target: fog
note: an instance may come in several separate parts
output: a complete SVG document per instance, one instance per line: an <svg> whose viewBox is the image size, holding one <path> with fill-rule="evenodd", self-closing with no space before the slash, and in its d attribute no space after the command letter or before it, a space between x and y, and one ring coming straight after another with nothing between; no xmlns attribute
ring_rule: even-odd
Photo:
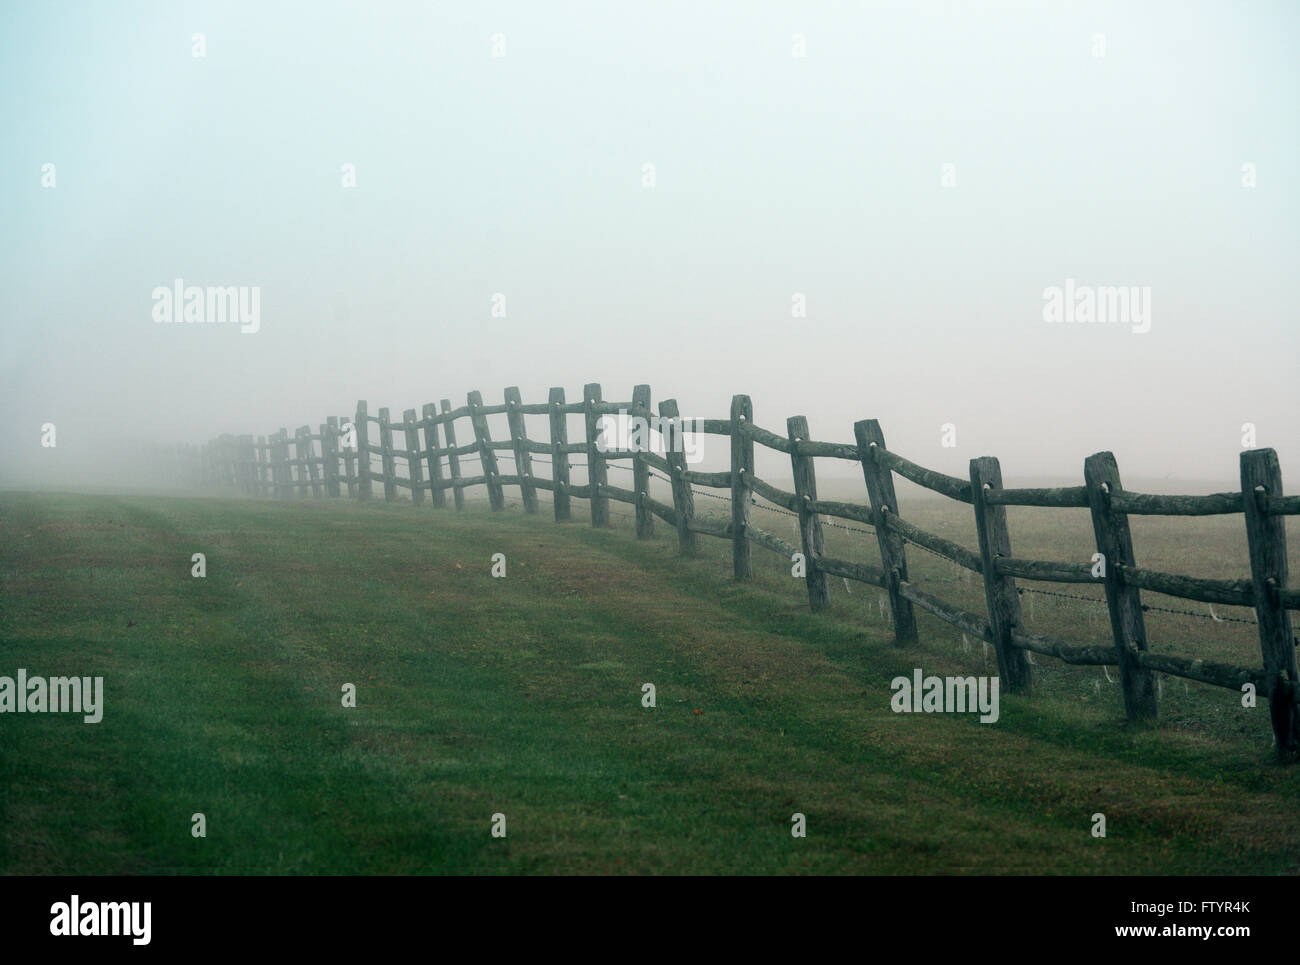
<svg viewBox="0 0 1300 965"><path fill-rule="evenodd" d="M1300 313L1292 290L1300 251L1299 10L1293 3L992 4L690 3L88 3L0 5L0 486L92 488L152 474L138 443L201 443L221 433L266 434L352 412L359 398L394 414L478 389L491 405L513 384L529 404L561 385L575 402L589 381L620 402L641 382L690 417L726 418L734 392L752 396L756 423L784 435L786 416L807 415L815 439L851 443L855 420L879 418L891 450L961 477L973 456L998 455L1006 479L1080 479L1085 456L1109 448L1127 479L1234 483L1245 423L1278 452L1289 492L1300 488ZM256 324L185 322L183 304L161 307L176 282L258 291ZM1095 290L1094 318L1117 285L1150 295L1146 319L1136 297L1118 322L1046 321L1047 290Z"/></svg>

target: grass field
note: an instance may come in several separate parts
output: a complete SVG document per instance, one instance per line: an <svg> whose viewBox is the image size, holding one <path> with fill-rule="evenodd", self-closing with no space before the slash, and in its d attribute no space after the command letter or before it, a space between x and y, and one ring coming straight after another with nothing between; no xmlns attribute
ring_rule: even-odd
<svg viewBox="0 0 1300 965"><path fill-rule="evenodd" d="M1143 729L1124 725L1120 692L1095 668L1069 668L1038 658L1034 694L1002 697L1000 721L982 726L972 716L891 713L889 681L896 675L997 673L982 645L922 615L920 647L898 650L874 589L832 581L833 608L813 616L788 564L756 548L757 578L742 585L730 580L730 546L708 539L696 557L681 559L668 528L639 543L622 517L607 531L509 511L433 512L428 505L0 493L0 673L103 675L104 721L54 714L0 715L0 872L35 873L1294 873L1300 865L1300 770L1274 764L1265 705L1246 711L1232 692L1165 680L1160 723ZM1240 518L1134 522L1140 563L1205 576L1245 576ZM1154 648L1257 665L1253 626L1149 614ZM1087 560L1088 518L1011 513L1017 555ZM1077 601L1038 597L1029 626L1079 643L1108 641L1104 610ZM931 591L982 612L982 590L941 561L913 553L914 578ZM972 545L974 524L935 505L908 513L920 525ZM873 538L838 529L829 533L831 554L873 562ZM190 577L192 553L206 553L207 579ZM790 836L792 813L807 815L807 838ZM490 577L490 556L507 556L507 578ZM342 684L356 684L358 707L341 707ZM644 682L657 685L657 707L641 707ZM506 814L507 837L489 834L494 812ZM207 838L191 837L193 813L206 815ZM1106 814L1107 838L1091 836L1093 813ZM788 520L759 523L789 540Z"/></svg>

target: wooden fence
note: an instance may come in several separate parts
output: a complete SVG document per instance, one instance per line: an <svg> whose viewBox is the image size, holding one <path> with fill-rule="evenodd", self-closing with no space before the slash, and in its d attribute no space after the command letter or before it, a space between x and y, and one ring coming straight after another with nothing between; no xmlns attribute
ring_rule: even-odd
<svg viewBox="0 0 1300 965"><path fill-rule="evenodd" d="M688 469L682 443L684 427L675 400L664 400L651 412L649 386L637 385L629 402L604 402L599 384L587 384L581 402L567 403L563 388L551 389L547 403L523 404L517 388L507 388L501 405L485 405L477 390L457 409L447 400L406 411L398 424L384 407L373 417L362 400L352 417L331 417L314 432L307 426L266 436L223 436L201 448L202 479L283 500L297 496L372 498L378 481L388 501L404 489L418 505L428 496L434 508L463 508L466 488L484 486L492 509L505 508L505 487L518 488L525 512L539 512L538 490L550 491L555 521L571 519L571 499L588 499L592 525L607 525L611 499L634 506L637 537L651 537L656 516L674 529L682 551L692 550L699 535L732 541L734 576L750 578L752 545L788 558L803 554L810 606L818 610L829 603L828 576L879 586L888 593L897 644L916 642L915 606L995 647L1002 688L1021 693L1031 685L1030 651L1072 664L1118 666L1127 715L1134 721L1157 716L1156 671L1242 692L1250 685L1267 700L1279 754L1290 758L1300 747L1300 683L1290 611L1300 608L1300 591L1289 588L1284 516L1300 514L1300 496L1284 496L1279 463L1274 449L1245 450L1240 457L1241 491L1201 496L1165 496L1126 491L1112 453L1098 452L1085 460L1082 486L1004 489L997 458L972 458L967 480L927 469L888 449L877 420L856 422L853 444L811 441L805 417L790 417L782 434L755 425L749 397L734 396L729 418L696 420L695 431L730 438L730 471L705 472ZM1202 516L1239 513L1244 516L1251 574L1237 581L1195 578L1136 566L1128 519L1134 515ZM1154 653L1147 648L1142 589L1195 601L1254 608L1263 664L1254 668ZM1016 580L1103 584L1114 647L1079 646L1025 629ZM1089 509L1098 556L1090 563L1022 559L1012 556L1006 506ZM895 494L893 475L972 507L978 538L978 553L905 521ZM905 544L915 544L982 576L988 614L968 612L920 589L909 578ZM880 553L880 568L826 556L822 532L823 516L871 525ZM865 505L818 498L814 462L819 457L859 464L870 500ZM598 437L602 416L638 417L661 438L663 449L609 450ZM749 510L757 496L796 515L801 546L794 546L754 525ZM783 490L755 476L755 444L790 455L794 492ZM730 522L696 517L694 488L729 490ZM631 491L608 483L609 463L630 459L634 483ZM526 415L549 416L550 441L530 440L524 427ZM649 495L652 469L671 484L672 506ZM569 457L585 456L588 483L572 485ZM567 416L582 414L586 432L582 441L568 442ZM505 414L511 438L493 440L487 417ZM499 451L512 453L516 473L502 475L496 461ZM532 455L550 461L550 478L533 474ZM456 422L467 421L473 442L457 443ZM478 472L464 476L460 459L477 456Z"/></svg>

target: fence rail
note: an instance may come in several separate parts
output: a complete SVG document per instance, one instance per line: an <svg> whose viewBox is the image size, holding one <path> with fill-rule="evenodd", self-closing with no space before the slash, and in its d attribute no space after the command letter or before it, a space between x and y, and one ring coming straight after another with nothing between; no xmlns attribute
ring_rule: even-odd
<svg viewBox="0 0 1300 965"><path fill-rule="evenodd" d="M546 403L524 404L516 387L506 388L500 405L486 405L477 390L457 409L446 399L403 412L402 422L392 423L387 407L372 416L364 399L351 417L331 416L313 432L308 425L259 437L224 435L197 449L200 478L205 482L283 500L297 496L373 498L377 481L390 502L404 489L418 505L428 493L434 508L464 509L464 489L483 486L493 511L505 508L505 487L518 488L525 513L540 512L537 490L549 491L556 522L571 519L571 498L588 499L592 525L608 525L610 500L634 506L637 538L653 536L655 517L674 528L682 551L691 551L699 535L732 541L734 576L750 578L752 545L802 563L811 608L829 605L829 576L886 589L897 645L916 642L915 607L995 647L1003 688L1024 692L1031 683L1030 651L1071 664L1118 666L1129 719L1153 718L1157 711L1156 672L1238 690L1253 686L1270 703L1270 718L1279 753L1289 758L1300 751L1300 680L1290 611L1300 609L1300 590L1289 588L1284 516L1300 515L1300 496L1284 496L1278 458L1272 448L1240 453L1241 491L1199 496L1171 496L1125 491L1112 453L1098 452L1084 461L1084 485L1058 488L1003 488L997 458L973 458L967 480L931 470L888 449L878 422L866 419L854 425L855 444L812 441L804 416L789 418L784 435L755 425L749 397L734 396L729 418L696 420L689 430L729 437L731 464L726 472L688 470L681 443L688 429L671 398L652 410L649 385L636 385L631 402L605 402L599 383L585 385L581 402L568 403L563 388L552 389ZM1152 514L1176 516L1243 515L1251 570L1249 578L1215 581L1137 567L1127 517ZM1149 652L1143 614L1157 607L1142 603L1141 590L1190 600L1254 608L1262 665L1247 667ZM1026 630L1021 618L1018 580L1101 585L1110 619L1113 647L1081 646ZM1098 551L1089 562L1018 559L1012 555L1006 506L1088 509ZM893 475L972 508L979 542L978 553L904 520L894 490ZM906 553L909 542L978 575L984 583L986 614L971 613L924 591L909 580ZM869 497L865 505L818 498L814 460L821 458L851 460L861 466ZM852 529L836 519L866 524L877 539L881 567L828 557L822 525ZM639 417L660 439L664 455L647 438L623 450L605 446L599 420L612 414ZM789 455L795 488L791 493L757 477L754 468L755 445ZM760 498L795 520L798 546L752 525L749 508ZM730 501L728 521L696 517L697 494ZM632 490L608 483L609 462L631 460ZM549 419L550 441L528 438L525 417L531 415ZM671 485L672 506L649 495L652 476ZM570 456L585 456L588 483L572 484ZM492 439L487 418L505 414L510 439ZM582 441L568 440L567 416L583 416ZM477 456L482 472L463 476L462 456ZM501 474L496 453L512 453L515 473ZM467 423L474 441L458 443L456 423ZM534 460L550 466L549 476L534 474Z"/></svg>

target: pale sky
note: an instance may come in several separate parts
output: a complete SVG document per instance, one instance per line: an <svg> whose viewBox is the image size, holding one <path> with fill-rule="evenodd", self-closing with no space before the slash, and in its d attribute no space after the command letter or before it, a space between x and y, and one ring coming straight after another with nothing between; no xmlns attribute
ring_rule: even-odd
<svg viewBox="0 0 1300 965"><path fill-rule="evenodd" d="M1300 313L1293 290L1300 251L1299 6L1293 3L942 3L263 3L5 2L0 17L0 485L93 482L97 455L133 438L200 442L222 432L263 434L351 411L359 398L400 411L477 389L493 404L509 384L537 403L557 384L576 400L589 380L621 400L641 381L689 415L726 418L732 393L750 394L758 424L783 433L787 415L807 415L816 439L851 442L854 420L880 418L890 447L918 462L963 477L971 456L999 455L1005 476L1079 476L1086 455L1111 448L1126 476L1235 480L1244 422L1279 452L1289 491L1300 489ZM260 327L154 323L152 291L180 277L187 285L260 287ZM1150 288L1151 326L1045 323L1043 290L1073 284ZM57 424L58 448L40 447L45 422ZM942 424L956 426L956 448L941 446ZM343 187L342 165L355 165L356 187ZM505 295L505 318L491 316L495 293Z"/></svg>

